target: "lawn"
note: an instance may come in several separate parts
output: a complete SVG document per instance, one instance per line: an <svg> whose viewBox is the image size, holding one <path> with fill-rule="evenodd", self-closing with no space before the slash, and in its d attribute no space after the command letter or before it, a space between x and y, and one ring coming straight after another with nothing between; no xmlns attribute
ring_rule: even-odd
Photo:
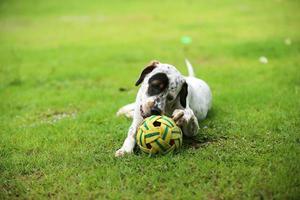
<svg viewBox="0 0 300 200"><path fill-rule="evenodd" d="M130 0L126 1L73 1L69 0L33 1L1 0L0 8L0 199L219 199L300 199L300 11L300 3L296 0L267 0L257 1L249 0L235 1L231 0L139 1ZM138 89L134 84L145 64L154 59L175 65L184 74L188 74L183 61L186 56L194 66L197 76L209 83L213 93L213 107L207 119L200 123L201 130L195 141L186 140L180 154L150 158L140 153L116 159L113 154L122 144L130 124L130 119L114 116L118 108L134 100ZM184 45L180 41L183 36L192 37L192 44ZM259 62L261 56L267 57L268 63Z"/></svg>

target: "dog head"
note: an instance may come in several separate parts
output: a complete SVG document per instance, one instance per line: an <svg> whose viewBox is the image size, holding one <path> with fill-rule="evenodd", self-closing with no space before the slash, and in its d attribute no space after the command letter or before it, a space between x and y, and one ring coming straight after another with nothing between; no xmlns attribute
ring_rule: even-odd
<svg viewBox="0 0 300 200"><path fill-rule="evenodd" d="M140 104L140 108L141 116L144 118L148 117L152 115L159 115L164 114L170 116L175 108L176 107L186 107L187 85L184 78L177 69L173 66L168 64L164 64L157 61L152 61L149 65L145 67L135 85L137 86L141 84L141 87L139 91L138 96Z"/></svg>

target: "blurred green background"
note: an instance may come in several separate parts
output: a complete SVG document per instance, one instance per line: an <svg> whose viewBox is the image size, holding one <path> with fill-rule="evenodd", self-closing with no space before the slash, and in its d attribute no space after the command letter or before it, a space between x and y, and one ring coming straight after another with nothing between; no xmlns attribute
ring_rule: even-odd
<svg viewBox="0 0 300 200"><path fill-rule="evenodd" d="M273 0L252 1L248 0L198 1L194 0L162 1L155 0L151 1L72 1L0 0L0 199L41 199L45 198L66 199L98 198L104 199L299 199L299 164L300 118L299 114L300 100L300 60L299 0ZM213 94L213 109L206 120L202 122L197 144L187 141L181 153L172 156L151 158L139 153L120 159L114 158L114 153L122 144L131 120L114 117L118 108L134 100L138 88L134 84L144 66L152 59L175 65L183 74L188 74L183 61L187 57L193 63L197 76L205 80L211 86ZM188 44L182 44L183 37L188 37L193 41Z"/></svg>

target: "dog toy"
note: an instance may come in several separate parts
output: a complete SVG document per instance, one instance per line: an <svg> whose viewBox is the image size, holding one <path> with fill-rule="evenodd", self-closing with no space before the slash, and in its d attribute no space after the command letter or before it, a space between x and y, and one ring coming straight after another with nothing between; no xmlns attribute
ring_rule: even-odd
<svg viewBox="0 0 300 200"><path fill-rule="evenodd" d="M182 145L182 131L175 123L171 118L164 116L154 115L145 119L142 123L137 132L136 139L138 145L141 150L146 153L151 155L158 154L167 154L179 150Z"/></svg>

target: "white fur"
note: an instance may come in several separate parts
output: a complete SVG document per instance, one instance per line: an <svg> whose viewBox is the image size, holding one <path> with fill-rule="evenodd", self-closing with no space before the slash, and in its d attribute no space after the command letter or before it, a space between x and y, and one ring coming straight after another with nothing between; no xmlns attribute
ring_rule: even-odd
<svg viewBox="0 0 300 200"><path fill-rule="evenodd" d="M193 77L186 77L186 81L188 85L188 90L187 103L189 106L194 112L198 120L204 120L208 112L211 107L212 101L212 97L210 89L208 85L203 80Z"/></svg>
<svg viewBox="0 0 300 200"><path fill-rule="evenodd" d="M211 107L212 97L210 89L208 85L203 80L193 77L193 69L191 64L186 59L187 66L189 70L189 77L183 77L173 65L158 63L156 68L146 76L138 92L135 102L127 105L119 109L117 113L118 116L123 114L128 117L133 117L133 121L130 127L126 138L121 148L116 152L115 156L119 157L127 153L132 153L135 145L135 138L136 132L143 119L141 111L147 113L154 104L157 99L160 99L158 107L164 112L163 114L173 118L177 125L181 126L184 134L189 137L197 134L199 130L198 122L202 120L206 117L208 112ZM169 86L166 92L154 97L149 97L146 93L148 86L148 79L155 74L161 72L167 74L169 81ZM186 82L188 86L188 93L186 101L186 106L184 109L181 105L178 98L174 99L172 103L166 100L167 95L171 95L178 96L184 82Z"/></svg>
<svg viewBox="0 0 300 200"><path fill-rule="evenodd" d="M185 59L186 64L188 71L188 76L193 77L195 76L193 68L191 64L188 59Z"/></svg>
<svg viewBox="0 0 300 200"><path fill-rule="evenodd" d="M124 115L129 118L133 118L134 115L135 103L131 103L131 104L126 105L119 109L117 113L115 114L118 116Z"/></svg>

